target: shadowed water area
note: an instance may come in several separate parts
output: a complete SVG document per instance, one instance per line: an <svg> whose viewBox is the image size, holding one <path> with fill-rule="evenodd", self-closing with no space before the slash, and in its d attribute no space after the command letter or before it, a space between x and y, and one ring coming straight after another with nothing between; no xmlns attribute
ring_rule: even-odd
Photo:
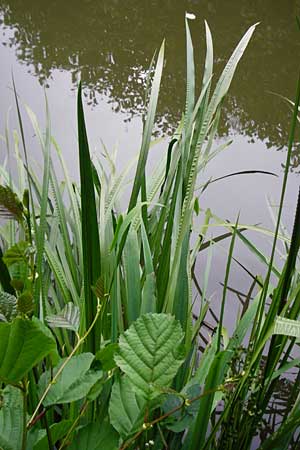
<svg viewBox="0 0 300 450"><path fill-rule="evenodd" d="M157 136L168 138L179 122L185 104L185 40L184 17L186 11L194 14L197 19L190 21L199 85L200 86L205 55L204 20L208 22L212 32L214 44L214 76L216 80L239 39L248 27L256 22L260 23L235 75L229 94L225 101L218 136L220 142L232 140L232 145L209 166L203 181L243 170L267 170L275 173L278 177L258 175L236 176L211 185L199 201L203 209L209 207L222 218L234 221L239 211L243 222L273 227L267 205L267 197L274 199L274 205L278 204L291 116L288 104L274 93L293 99L299 65L300 35L295 18L300 6L296 0L236 0L228 2L215 1L141 1L131 0L124 2L117 0L60 2L56 1L12 0L0 2L1 34L0 58L1 132L4 131L7 111L13 103L11 87L11 69L14 73L20 98L29 105L41 120L44 116L43 86L49 98L53 135L57 138L73 176L78 177L76 125L76 90L79 76L83 83L89 136L93 153L102 152L101 138L109 150L118 145L118 164L120 168L138 151L142 128L141 116L145 108L144 99L147 72L154 52L166 38L166 58L157 117ZM291 229L298 183L299 159L299 146L295 144L284 215L287 226ZM155 147L151 158L154 164L167 149L167 139ZM212 282L220 282L223 276L224 264L218 256ZM243 248L242 253L245 262L255 271L257 262ZM236 287L241 287L244 282L244 273L235 280ZM11 128L16 127L15 116L10 114ZM33 143L32 155L36 155Z"/></svg>

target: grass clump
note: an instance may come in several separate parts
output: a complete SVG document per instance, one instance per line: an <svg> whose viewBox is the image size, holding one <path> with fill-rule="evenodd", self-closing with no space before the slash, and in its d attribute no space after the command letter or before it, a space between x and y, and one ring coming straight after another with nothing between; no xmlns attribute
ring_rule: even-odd
<svg viewBox="0 0 300 450"><path fill-rule="evenodd" d="M196 180L208 162L224 148L212 149L223 101L229 89L234 73L255 29L251 27L238 44L217 82L213 85L213 45L209 26L205 23L207 50L201 92L196 96L193 48L188 23L186 19L187 65L186 105L183 117L157 169L150 177L146 170L164 61L164 43L150 72L147 91L148 107L144 120L143 138L127 208L120 211L117 206L127 174L127 169L118 174L110 154L105 154L110 170L105 170L101 160L91 160L81 97L81 84L78 91L78 131L80 174L80 187L70 180L59 146L52 137L48 109L46 131L42 134L33 111L26 108L41 146L44 164L42 181L29 164L19 99L15 94L25 161L21 160L16 138L16 155L20 184L15 183L7 170L1 169L2 184L0 212L8 220L1 226L0 359L0 379L2 386L2 407L0 411L0 446L3 450L52 449L108 450L152 448L159 449L250 449L256 435L265 436L261 443L261 449L287 449L299 439L300 399L296 384L288 395L288 407L274 433L268 433L266 421L279 415L269 410L278 381L285 372L300 365L294 354L295 338L299 336L299 278L296 266L299 244L299 206L283 272L274 267L274 259L299 104L299 86L296 98L280 205L271 258L262 260L266 263L266 275L262 278L255 277L236 328L230 338L223 325L231 263L236 241L240 239L262 259L261 254L244 235L245 225L222 223L229 231L211 240L207 232L212 221L220 222L210 211L206 212L200 235L196 234L195 215L199 215L199 200L195 193ZM218 326L203 352L199 352L200 338L210 304L206 291L210 267L210 257L204 272L204 284L199 287L195 266L199 252L213 249L217 242L230 237L230 243ZM64 172L63 184L58 181L53 164L52 151L58 155ZM196 287L199 292L197 317L192 314Z"/></svg>

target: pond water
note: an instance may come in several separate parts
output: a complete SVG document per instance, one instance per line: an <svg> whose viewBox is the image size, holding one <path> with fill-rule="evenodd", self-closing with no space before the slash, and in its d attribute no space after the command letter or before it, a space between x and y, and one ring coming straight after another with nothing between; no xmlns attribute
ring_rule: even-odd
<svg viewBox="0 0 300 450"><path fill-rule="evenodd" d="M217 0L101 0L48 1L44 0L0 0L0 90L1 100L0 115L1 133L3 133L8 109L13 103L11 76L12 69L20 97L42 118L44 114L43 86L45 87L49 101L52 120L52 133L57 138L73 176L78 179L76 128L76 88L80 76L84 87L87 123L92 152L101 152L101 138L109 150L118 145L118 166L124 165L138 151L141 135L141 116L144 106L145 76L154 52L166 38L166 60L157 120L157 135L168 137L177 124L184 106L185 86L185 40L184 19L185 11L195 14L196 19L190 23L195 49L198 77L200 81L205 54L204 19L208 21L213 35L215 51L215 79L217 77L234 47L247 28L254 23L260 23L236 73L229 95L226 99L218 137L219 141L233 140L233 144L208 167L203 181L238 171L255 169L275 172L279 177L258 175L236 176L213 184L200 199L200 207L210 207L218 216L235 222L238 212L242 223L259 223L272 228L272 222L267 205L267 198L272 197L274 204L278 204L291 116L287 104L274 93L294 99L299 67L300 35L295 18L300 6L297 0L232 0L228 2ZM299 146L295 146L284 211L284 222L291 229L299 182L300 161ZM213 260L214 268L211 281L212 291L223 281L225 258L219 256ZM241 244L237 246L237 255L250 270L256 273L261 269L253 257ZM242 270L235 269L231 282L236 288L245 290L252 282ZM161 152L166 151L166 142L162 141L153 151L152 160L159 160ZM269 250L269 239L253 236L263 250ZM11 128L16 127L16 119L13 112L10 116ZM2 145L0 158L3 159L4 149ZM32 154L36 156L34 144Z"/></svg>

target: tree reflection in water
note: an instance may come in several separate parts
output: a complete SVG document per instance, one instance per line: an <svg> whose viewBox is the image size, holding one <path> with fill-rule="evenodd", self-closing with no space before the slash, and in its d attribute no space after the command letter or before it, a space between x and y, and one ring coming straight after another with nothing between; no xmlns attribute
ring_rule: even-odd
<svg viewBox="0 0 300 450"><path fill-rule="evenodd" d="M41 83L46 83L54 69L70 71L75 87L78 71L84 81L88 102L94 105L103 93L110 98L112 109L126 114L127 120L142 112L146 74L153 53L165 36L167 44L167 57L159 108L159 127L165 132L176 125L184 101L185 67L183 63L185 50L183 17L186 10L193 11L198 19L191 24L195 44L195 54L199 65L205 56L203 18L207 18L213 33L215 48L215 71L220 71L233 46L245 29L252 23L260 21L260 26L239 70L226 103L220 130L221 136L237 133L246 135L252 140L258 138L268 145L281 149L286 145L288 137L288 106L267 91L274 91L292 98L297 74L300 39L295 20L298 5L296 0L257 0L250 2L246 0L235 0L230 2L187 0L150 0L128 0L124 3L119 0L90 1L77 0L64 2L39 0L0 0L0 9L4 28L14 30L3 37L4 44L15 48L18 59L29 66L31 71L38 77ZM293 156L293 167L297 167L300 161L296 149Z"/></svg>

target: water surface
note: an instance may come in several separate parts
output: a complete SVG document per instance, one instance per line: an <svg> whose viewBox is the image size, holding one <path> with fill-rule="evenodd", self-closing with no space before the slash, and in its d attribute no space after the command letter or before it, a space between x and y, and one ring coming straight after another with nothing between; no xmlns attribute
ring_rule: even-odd
<svg viewBox="0 0 300 450"><path fill-rule="evenodd" d="M242 170L257 169L275 172L279 178L257 175L231 178L212 185L200 199L200 207L209 207L220 216L233 222L240 211L241 222L262 224L273 227L267 207L267 197L272 197L277 205L279 196L289 130L290 112L286 103L272 93L276 93L293 99L299 70L300 36L295 17L299 12L299 0L232 0L228 2L217 0L126 0L75 0L71 1L21 0L0 0L1 35L0 58L1 132L4 131L7 111L13 103L11 88L11 70L13 69L18 91L22 100L30 105L41 120L44 114L43 86L49 99L52 119L52 131L62 148L73 177L78 178L76 127L76 89L79 76L83 81L89 135L92 151L101 154L101 138L110 150L118 144L118 165L123 166L139 149L141 134L141 115L144 110L144 96L146 75L155 49L166 39L166 58L157 119L157 136L169 136L178 123L184 106L185 88L185 40L184 19L185 11L195 14L196 20L190 22L194 44L198 78L200 83L205 54L204 19L208 21L213 35L215 51L215 80L222 69L235 45L249 26L256 22L260 23L241 63L225 103L218 137L219 141L233 140L233 144L209 166L203 180ZM292 167L284 211L285 224L291 229L299 181L299 145L293 149ZM217 292L224 275L225 253L223 257L214 258L211 284L213 292ZM256 273L262 270L251 254L240 245L237 249L238 256L249 269ZM252 282L242 270L235 270L232 279L232 285L243 290ZM157 162L168 144L164 141L153 150L152 160ZM269 250L269 239L254 237L264 250ZM16 127L15 115L10 113L11 128ZM36 156L37 148L32 140L32 155ZM27 126L27 132L32 135L31 129ZM2 146L0 157L5 153Z"/></svg>

